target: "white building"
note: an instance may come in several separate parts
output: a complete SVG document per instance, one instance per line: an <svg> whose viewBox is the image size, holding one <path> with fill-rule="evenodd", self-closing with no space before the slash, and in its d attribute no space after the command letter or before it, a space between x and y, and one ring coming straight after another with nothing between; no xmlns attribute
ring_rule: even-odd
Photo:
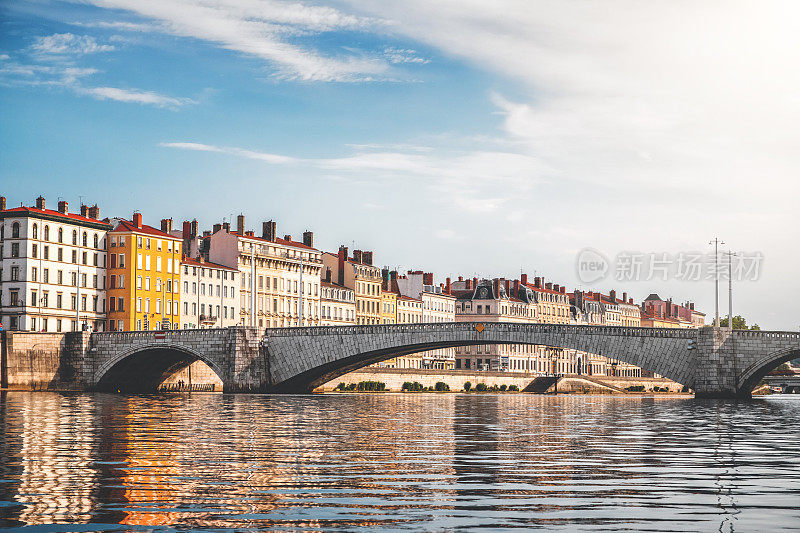
<svg viewBox="0 0 800 533"><path fill-rule="evenodd" d="M56 332L92 328L101 332L105 319L106 257L105 244L110 225L99 220L99 207L81 206L81 214L69 213L67 201L59 202L58 211L46 209L44 197L38 197L35 207L21 207L6 209L6 198L0 198L0 255L2 262L0 269L0 318L3 329Z"/></svg>
<svg viewBox="0 0 800 533"><path fill-rule="evenodd" d="M184 256L181 261L180 283L181 287L181 307L180 320L181 328L216 328L234 326L240 324L239 307L239 290L241 274L234 268L209 262L202 258L194 259Z"/></svg>
<svg viewBox="0 0 800 533"><path fill-rule="evenodd" d="M308 231L303 234L303 243L294 241L287 234L283 239L276 237L274 221L264 222L262 237L256 237L253 231L244 230L244 215L239 215L237 221L237 232L230 232L225 225L204 238L202 245L207 252L209 261L237 269L239 273L239 321L241 325L263 328L270 327L320 326L320 272L322 265L321 252L313 247L313 233Z"/></svg>
<svg viewBox="0 0 800 533"><path fill-rule="evenodd" d="M422 310L421 317L422 322L427 323L455 322L456 310L456 297L449 293L449 285L434 285L432 273L424 273L420 271L409 271L405 276L398 276L394 270L390 275L390 282L392 287L396 287L402 297L412 298L420 301ZM444 348L415 354L422 357L421 368L453 369L455 365L455 348ZM398 315L400 311L400 300L398 300Z"/></svg>
<svg viewBox="0 0 800 533"><path fill-rule="evenodd" d="M321 284L320 317L320 325L325 326L343 326L356 324L356 302L354 290L334 283L329 280L323 280Z"/></svg>

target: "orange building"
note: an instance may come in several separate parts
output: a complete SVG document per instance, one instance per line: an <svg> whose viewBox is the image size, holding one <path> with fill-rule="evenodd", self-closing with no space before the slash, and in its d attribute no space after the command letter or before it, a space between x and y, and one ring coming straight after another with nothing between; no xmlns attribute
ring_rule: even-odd
<svg viewBox="0 0 800 533"><path fill-rule="evenodd" d="M181 239L171 236L171 219L162 220L162 230L143 224L141 213L134 213L132 221L117 219L112 221L114 228L110 231L108 239L108 286L107 291L108 331L126 331L168 329L178 327L180 316L180 287Z"/></svg>

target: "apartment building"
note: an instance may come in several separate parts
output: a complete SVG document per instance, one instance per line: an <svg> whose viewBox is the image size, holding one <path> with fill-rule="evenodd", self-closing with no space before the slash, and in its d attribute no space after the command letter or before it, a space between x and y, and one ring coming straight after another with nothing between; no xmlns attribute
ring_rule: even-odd
<svg viewBox="0 0 800 533"><path fill-rule="evenodd" d="M356 307L355 290L333 282L332 277L331 270L326 268L324 276L321 283L321 326L343 326L356 324Z"/></svg>
<svg viewBox="0 0 800 533"><path fill-rule="evenodd" d="M80 213L70 213L67 201L59 201L57 210L46 209L45 197L39 196L32 207L23 206L7 209L5 197L0 197L0 318L3 329L50 332L73 331L81 329L104 330L106 314L106 236L112 225L99 219L98 205L80 207Z"/></svg>
<svg viewBox="0 0 800 533"><path fill-rule="evenodd" d="M239 289L241 273L237 269L207 261L203 257L193 258L183 256L181 260L181 304L180 325L181 329L194 328L216 328L234 326L240 324L239 307Z"/></svg>
<svg viewBox="0 0 800 533"><path fill-rule="evenodd" d="M347 247L340 246L338 253L323 252L322 259L324 266L331 271L332 280L337 284L354 290L356 301L356 324L361 325L374 325L381 324L381 272L379 268L373 265L373 253L369 251L354 250L352 256L348 255L349 251Z"/></svg>

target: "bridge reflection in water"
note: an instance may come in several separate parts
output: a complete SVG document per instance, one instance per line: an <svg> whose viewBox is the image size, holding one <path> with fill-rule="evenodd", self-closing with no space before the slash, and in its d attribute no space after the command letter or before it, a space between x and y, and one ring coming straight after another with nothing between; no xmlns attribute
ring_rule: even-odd
<svg viewBox="0 0 800 533"><path fill-rule="evenodd" d="M499 395L264 396L242 395L127 396L96 394L69 395L13 392L0 394L0 469L0 527L72 523L71 531L108 523L131 526L222 529L277 528L330 530L368 527L436 530L481 527L539 527L568 530L592 528L673 531L677 522L687 531L764 529L763 501L770 501L769 525L774 529L794 527L800 518L795 490L800 484L800 472L794 468L800 442L788 438L800 413L800 402L770 399L753 402L618 397Z"/></svg>

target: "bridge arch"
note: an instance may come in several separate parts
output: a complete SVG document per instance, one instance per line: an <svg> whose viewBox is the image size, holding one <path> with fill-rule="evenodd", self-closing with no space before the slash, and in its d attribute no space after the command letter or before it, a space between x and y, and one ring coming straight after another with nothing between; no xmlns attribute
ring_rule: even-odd
<svg viewBox="0 0 800 533"><path fill-rule="evenodd" d="M281 392L309 392L316 387L347 373L370 364L412 353L451 347L500 344L509 345L539 345L599 354L649 370L688 386L692 386L693 370L689 340L696 341L697 331L693 330L538 324L490 323L440 323L402 325L356 326L332 328L295 328L291 331L266 330L267 348L273 359L272 380L274 390Z"/></svg>
<svg viewBox="0 0 800 533"><path fill-rule="evenodd" d="M189 347L178 343L153 343L135 346L120 352L99 366L94 376L95 389L105 391L138 392L154 392L162 382L175 373L196 361L203 361L224 383L223 374L216 361Z"/></svg>
<svg viewBox="0 0 800 533"><path fill-rule="evenodd" d="M800 357L800 348L787 348L766 355L758 359L744 370L742 372L739 379L740 389L748 393L753 390L758 383L771 371L783 363Z"/></svg>

